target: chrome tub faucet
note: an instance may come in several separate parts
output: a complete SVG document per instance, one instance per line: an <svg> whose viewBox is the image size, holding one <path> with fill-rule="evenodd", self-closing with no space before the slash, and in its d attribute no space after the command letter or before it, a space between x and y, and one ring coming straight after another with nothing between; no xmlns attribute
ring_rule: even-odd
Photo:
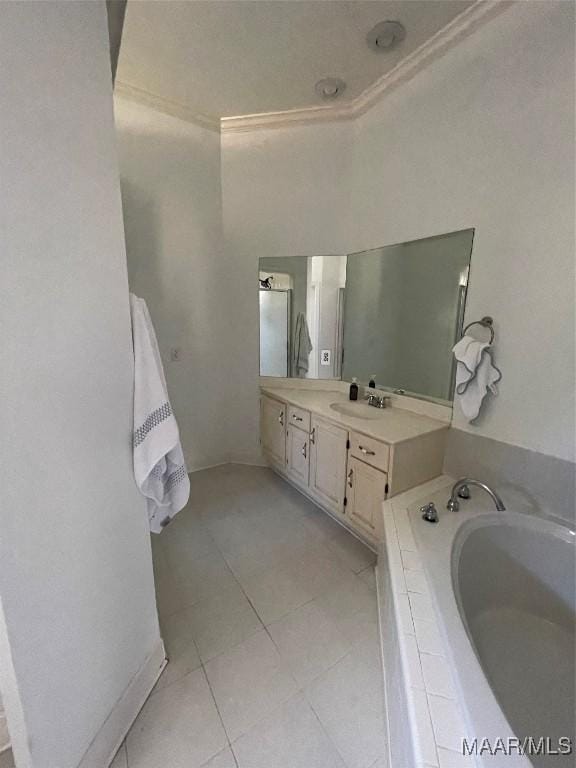
<svg viewBox="0 0 576 768"><path fill-rule="evenodd" d="M462 478L455 483L452 489L450 498L447 503L447 509L451 511L458 511L460 507L460 503L458 498L465 499L470 498L469 486L475 486L481 488L487 492L494 502L497 511L505 511L505 506L500 496L486 484L477 480L469 478Z"/></svg>

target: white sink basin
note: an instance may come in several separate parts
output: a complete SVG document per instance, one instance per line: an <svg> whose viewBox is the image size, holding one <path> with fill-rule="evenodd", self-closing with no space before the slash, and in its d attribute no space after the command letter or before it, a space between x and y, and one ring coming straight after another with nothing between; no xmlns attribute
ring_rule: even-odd
<svg viewBox="0 0 576 768"><path fill-rule="evenodd" d="M348 401L341 401L330 404L330 408L338 413L356 418L368 420L376 420L382 418L384 415L384 409L379 409L362 402Z"/></svg>

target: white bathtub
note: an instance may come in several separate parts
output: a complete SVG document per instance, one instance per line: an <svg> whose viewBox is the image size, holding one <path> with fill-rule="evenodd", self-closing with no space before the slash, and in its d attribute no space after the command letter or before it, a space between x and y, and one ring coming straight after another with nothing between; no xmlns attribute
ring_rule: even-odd
<svg viewBox="0 0 576 768"><path fill-rule="evenodd" d="M490 499L474 488L471 497L456 514L445 509L449 486L438 489L438 482L428 484L430 494L415 501L413 494L394 500L385 507L387 541L383 547L379 577L380 599L388 607L380 615L403 626L387 627L382 622L384 655L403 671L387 670L388 708L398 707L405 721L410 720L412 745L394 744L402 728L390 717L390 737L393 768L409 768L413 765L442 765L447 756L456 761L456 742L455 732L448 743L442 743L442 710L432 711L442 698L431 694L425 677L423 699L414 665L423 657L394 649L410 639L409 619L402 619L402 591L405 587L408 607L426 611L427 599L441 635L440 659L451 670L450 711L461 716L459 734L473 748L475 738L482 754L457 761L458 765L476 764L493 768L565 768L575 765L575 755L521 755L514 739L549 737L548 747L566 749L560 738L570 738L576 748L574 729L575 697L574 647L576 538L572 530L558 522L514 511L492 512ZM416 568L421 568L429 593L413 601L410 592L410 560L404 556L416 551ZM434 525L421 520L420 504L435 500L441 521ZM433 743L422 724L423 700L430 709ZM394 575L395 545L401 550L404 573ZM490 748L501 744L513 754L490 754ZM400 678L406 699L399 702ZM392 578L386 579L383 569L392 570ZM396 613L389 607L396 601Z"/></svg>

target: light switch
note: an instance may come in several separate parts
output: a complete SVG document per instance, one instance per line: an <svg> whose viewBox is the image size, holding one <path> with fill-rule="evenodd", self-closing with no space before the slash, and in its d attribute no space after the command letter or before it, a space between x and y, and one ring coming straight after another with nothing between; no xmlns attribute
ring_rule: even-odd
<svg viewBox="0 0 576 768"><path fill-rule="evenodd" d="M331 350L329 349L324 349L326 350L321 350L320 361L321 365L323 366L327 366L331 365Z"/></svg>

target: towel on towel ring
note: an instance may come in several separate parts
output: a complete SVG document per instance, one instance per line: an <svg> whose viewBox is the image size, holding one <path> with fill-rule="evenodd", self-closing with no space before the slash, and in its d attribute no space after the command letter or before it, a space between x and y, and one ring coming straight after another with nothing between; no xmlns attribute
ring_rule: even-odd
<svg viewBox="0 0 576 768"><path fill-rule="evenodd" d="M455 394L460 404L463 413L470 423L477 418L484 398L488 391L497 396L498 391L496 385L502 378L500 370L493 364L490 350L491 344L487 342L480 342L470 336L464 336L452 349L457 362Z"/></svg>

